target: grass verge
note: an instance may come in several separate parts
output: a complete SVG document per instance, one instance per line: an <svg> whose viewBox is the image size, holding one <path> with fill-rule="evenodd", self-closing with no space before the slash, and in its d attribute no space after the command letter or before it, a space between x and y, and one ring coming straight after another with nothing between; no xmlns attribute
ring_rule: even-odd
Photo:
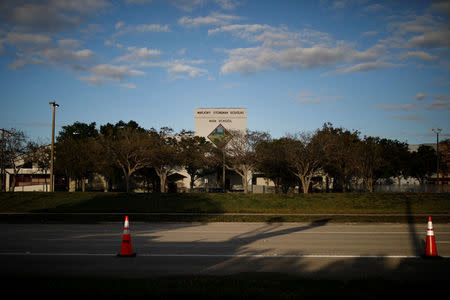
<svg viewBox="0 0 450 300"><path fill-rule="evenodd" d="M131 215L135 221L234 222L238 221L245 222L255 221L262 222L310 222L324 220L328 222L423 222L427 215L438 215L432 221L439 222L450 222L450 194L440 193L330 193L303 195L293 194L239 194L235 193L223 194L194 193L190 194L149 194L105 193L67 193L63 192L49 193L0 193L0 222L65 222L123 221L123 214ZM191 215L179 215L185 213Z"/></svg>

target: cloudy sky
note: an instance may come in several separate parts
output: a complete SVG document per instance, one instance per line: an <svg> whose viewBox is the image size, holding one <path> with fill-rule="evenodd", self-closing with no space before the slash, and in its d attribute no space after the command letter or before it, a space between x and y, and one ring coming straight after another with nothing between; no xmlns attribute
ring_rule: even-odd
<svg viewBox="0 0 450 300"><path fill-rule="evenodd" d="M32 139L51 140L51 108L48 102L53 100L60 104L56 116L57 130L76 121L102 125L111 122L135 120L145 128L171 127L177 131L183 129L193 130L194 107L247 107L249 129L267 131L275 138L291 133L315 130L327 122L350 129L359 130L361 135L380 136L414 144L434 142L436 137L429 128L443 127L442 138L450 137L450 27L449 23L450 5L448 1L415 1L325 0L321 1L206 0L1 0L0 5L0 128L20 128Z"/></svg>

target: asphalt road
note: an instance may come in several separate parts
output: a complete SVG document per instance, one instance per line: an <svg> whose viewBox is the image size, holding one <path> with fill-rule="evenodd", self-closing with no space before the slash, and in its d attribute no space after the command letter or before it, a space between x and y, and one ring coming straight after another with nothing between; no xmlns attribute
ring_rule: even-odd
<svg viewBox="0 0 450 300"><path fill-rule="evenodd" d="M224 275L245 272L279 272L317 278L351 279L373 277L411 279L446 280L450 270L450 224L434 224L437 249L440 259L435 260L423 259L427 224L386 224L358 223L350 224L319 222L313 223L144 223L130 221L132 246L137 255L132 258L120 258L115 255L121 251L123 223L75 224L2 224L0 250L0 268L3 276L45 275L134 277L197 274Z"/></svg>

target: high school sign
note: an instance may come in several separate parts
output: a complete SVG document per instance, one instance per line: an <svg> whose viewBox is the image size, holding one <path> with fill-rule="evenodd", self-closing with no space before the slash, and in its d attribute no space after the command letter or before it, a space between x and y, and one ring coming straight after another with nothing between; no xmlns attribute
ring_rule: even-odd
<svg viewBox="0 0 450 300"><path fill-rule="evenodd" d="M194 112L194 121L195 135L202 136L206 138L217 146L220 147L224 146L229 140L228 132L231 130L237 130L245 132L246 130L247 113L246 108L196 108Z"/></svg>

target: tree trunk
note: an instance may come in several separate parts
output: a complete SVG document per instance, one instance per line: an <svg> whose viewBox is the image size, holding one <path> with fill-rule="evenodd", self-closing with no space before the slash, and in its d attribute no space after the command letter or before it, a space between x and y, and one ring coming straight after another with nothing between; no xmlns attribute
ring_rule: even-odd
<svg viewBox="0 0 450 300"><path fill-rule="evenodd" d="M11 186L10 184L9 190L10 192L14 192L16 184L16 175L15 173L12 177Z"/></svg>
<svg viewBox="0 0 450 300"><path fill-rule="evenodd" d="M308 194L309 192L309 186L311 179L305 176L301 176L300 179L302 183L303 190L303 194Z"/></svg>
<svg viewBox="0 0 450 300"><path fill-rule="evenodd" d="M248 192L247 178L247 174L244 175L246 176L241 176L243 188L244 190L244 194L247 194Z"/></svg>
<svg viewBox="0 0 450 300"><path fill-rule="evenodd" d="M160 177L161 187L160 185L161 189L161 193L165 193L166 191L166 176L167 178L166 174L162 174Z"/></svg>
<svg viewBox="0 0 450 300"><path fill-rule="evenodd" d="M374 178L370 177L368 179L367 177L366 186L367 188L370 193L374 192L373 191L373 179Z"/></svg>
<svg viewBox="0 0 450 300"><path fill-rule="evenodd" d="M195 180L195 173L188 173L190 176L190 192L192 192L194 188Z"/></svg>
<svg viewBox="0 0 450 300"><path fill-rule="evenodd" d="M126 192L129 193L130 191L130 175L127 173L123 174L125 175L126 188Z"/></svg>
<svg viewBox="0 0 450 300"><path fill-rule="evenodd" d="M81 188L82 192L85 192L85 179L83 176L81 179Z"/></svg>

